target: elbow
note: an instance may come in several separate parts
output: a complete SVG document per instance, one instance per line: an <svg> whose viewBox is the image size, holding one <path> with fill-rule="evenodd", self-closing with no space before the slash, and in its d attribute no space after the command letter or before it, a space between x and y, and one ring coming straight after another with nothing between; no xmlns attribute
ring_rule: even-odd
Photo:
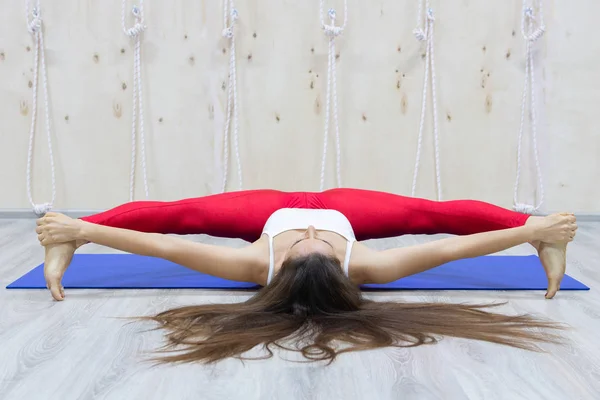
<svg viewBox="0 0 600 400"><path fill-rule="evenodd" d="M392 282L402 278L405 276L399 268L388 269L380 268L368 268L361 273L356 275L352 277L354 281L360 284L384 284Z"/></svg>

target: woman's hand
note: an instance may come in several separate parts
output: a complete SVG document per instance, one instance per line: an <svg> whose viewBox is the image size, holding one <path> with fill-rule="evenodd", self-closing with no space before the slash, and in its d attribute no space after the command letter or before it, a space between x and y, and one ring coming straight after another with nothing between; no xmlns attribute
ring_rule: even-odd
<svg viewBox="0 0 600 400"><path fill-rule="evenodd" d="M573 214L566 213L554 214L544 217L538 218L534 217L526 224L533 229L534 241L538 241L546 243L564 243L571 242L575 236L577 228L576 219Z"/></svg>
<svg viewBox="0 0 600 400"><path fill-rule="evenodd" d="M82 229L84 222L80 220L71 218L62 214L49 212L43 217L37 220L37 225L36 232L38 235L38 239L43 246L80 240L82 233Z"/></svg>

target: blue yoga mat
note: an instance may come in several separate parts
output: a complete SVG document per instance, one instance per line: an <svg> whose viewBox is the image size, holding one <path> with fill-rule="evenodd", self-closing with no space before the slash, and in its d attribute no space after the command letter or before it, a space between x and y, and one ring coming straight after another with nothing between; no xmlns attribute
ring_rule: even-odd
<svg viewBox="0 0 600 400"><path fill-rule="evenodd" d="M76 254L63 279L63 287L68 288L109 289L170 289L189 288L232 289L256 289L260 287L253 283L231 281L200 273L162 259L128 254ZM545 273L537 256L486 256L477 258L454 261L431 270L407 277L388 284L368 284L360 287L365 290L545 290L547 286ZM46 285L43 275L43 263L6 287L9 289L45 289ZM565 276L561 285L561 290L590 290L587 286L569 276Z"/></svg>

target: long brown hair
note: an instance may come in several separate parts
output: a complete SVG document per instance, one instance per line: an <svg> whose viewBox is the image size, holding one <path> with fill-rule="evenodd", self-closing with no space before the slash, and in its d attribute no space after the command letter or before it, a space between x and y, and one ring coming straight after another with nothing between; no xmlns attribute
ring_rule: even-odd
<svg viewBox="0 0 600 400"><path fill-rule="evenodd" d="M509 316L485 310L500 304L461 304L378 302L363 298L361 291L343 273L337 258L315 253L305 256L286 260L272 282L243 303L198 305L172 309L147 318L159 323L158 329L165 328L167 343L160 351L170 355L158 358L158 362L214 362L231 357L246 359L242 354L262 344L269 358L273 355L272 349L277 347L300 352L306 359L315 361L322 360L332 362L340 353L391 346L409 347L436 343L441 335L487 341L529 350L540 350L535 342L559 342L560 338L557 334L540 331L547 328L556 329L563 328L554 323L527 315ZM336 341L347 344L342 350L333 345ZM295 342L292 347L284 343Z"/></svg>

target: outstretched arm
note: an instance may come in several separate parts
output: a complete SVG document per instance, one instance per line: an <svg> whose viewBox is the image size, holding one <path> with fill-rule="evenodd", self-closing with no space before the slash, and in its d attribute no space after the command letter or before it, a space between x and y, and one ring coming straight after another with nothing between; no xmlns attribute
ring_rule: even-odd
<svg viewBox="0 0 600 400"><path fill-rule="evenodd" d="M365 280L369 283L386 283L430 269L455 260L480 256L498 252L533 240L532 233L526 226L516 228L454 237L409 247L392 249L379 252L373 261L372 266L365 271Z"/></svg>
<svg viewBox="0 0 600 400"><path fill-rule="evenodd" d="M242 281L256 282L258 274L257 260L247 248L238 249L199 243L167 235L152 233L146 233L130 230L99 225L80 220L72 219L64 215L52 213L39 220L37 231L42 245L73 241L83 241L90 242L127 252L141 255L162 258L197 271L227 279Z"/></svg>
<svg viewBox="0 0 600 400"><path fill-rule="evenodd" d="M81 221L82 227L80 239L126 252L165 259L197 271L222 278L239 281L256 282L257 268L254 268L254 260L246 249L235 248L199 243L168 235L152 233L146 233L129 230L98 225Z"/></svg>
<svg viewBox="0 0 600 400"><path fill-rule="evenodd" d="M458 236L415 246L388 250L377 253L372 261L366 269L363 276L366 283L386 283L433 268L458 259L471 258L495 253L524 243L537 241L550 242L567 242L573 239L576 228L573 217L569 215L554 215L546 218L532 220L532 223L519 227L474 234L465 236Z"/></svg>

